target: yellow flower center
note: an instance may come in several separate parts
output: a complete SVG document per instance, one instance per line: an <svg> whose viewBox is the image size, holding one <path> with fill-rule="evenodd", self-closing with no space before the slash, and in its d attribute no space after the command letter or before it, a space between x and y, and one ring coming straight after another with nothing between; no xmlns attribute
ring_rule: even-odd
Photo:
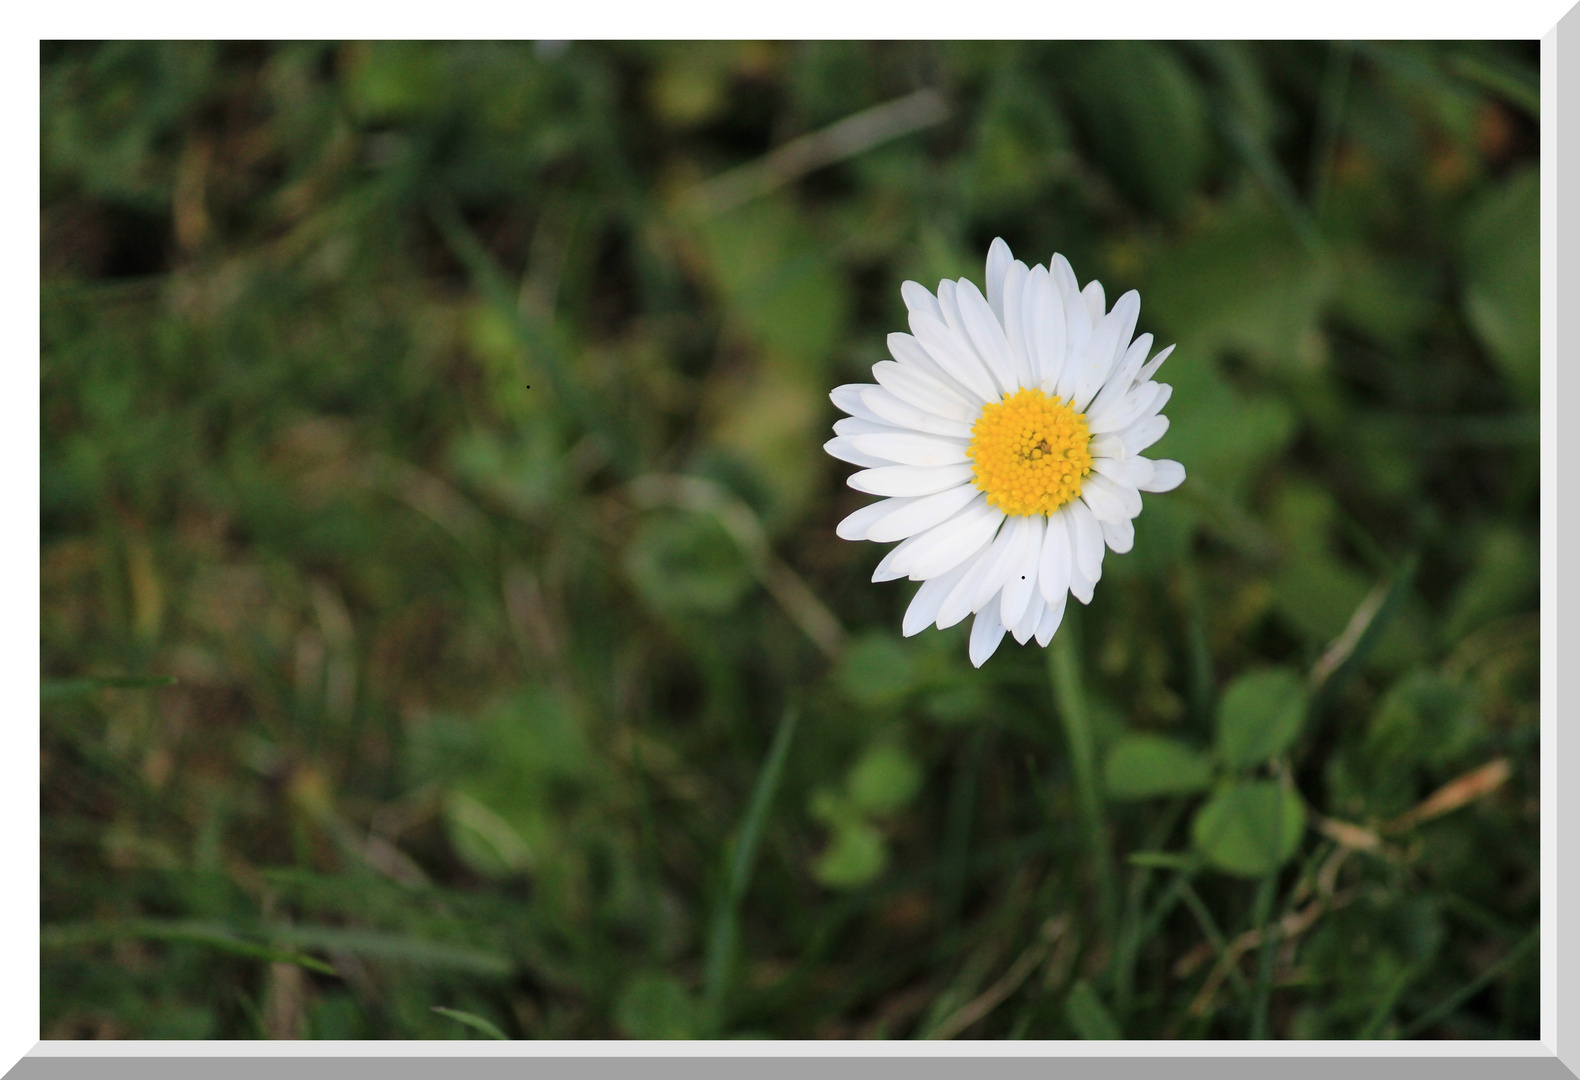
<svg viewBox="0 0 1580 1080"><path fill-rule="evenodd" d="M1013 517L1050 513L1079 495L1082 481L1091 471L1090 436L1085 415L1074 411L1069 403L1031 387L1006 395L1001 402L986 404L972 429L973 438L966 454L972 459L975 486L986 493L987 502Z"/></svg>

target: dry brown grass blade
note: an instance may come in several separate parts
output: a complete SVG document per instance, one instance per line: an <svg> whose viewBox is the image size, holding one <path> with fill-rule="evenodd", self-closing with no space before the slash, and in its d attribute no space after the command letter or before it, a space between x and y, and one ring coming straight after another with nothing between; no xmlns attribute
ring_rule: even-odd
<svg viewBox="0 0 1580 1080"><path fill-rule="evenodd" d="M815 170L858 155L869 149L909 133L942 122L949 114L948 104L936 90L924 89L854 114L823 129L794 139L761 158L705 181L686 193L685 208L700 218L724 212L789 183Z"/></svg>
<svg viewBox="0 0 1580 1080"><path fill-rule="evenodd" d="M1247 953L1261 945L1262 935L1260 929L1252 929L1241 934L1228 944L1224 954L1212 970L1188 1010L1191 1017L1199 1017L1206 1012L1232 967ZM1322 896L1298 911L1289 913L1280 920L1278 937L1286 944L1310 928L1327 909L1341 905L1349 898ZM1178 978L1186 978L1213 954L1211 943L1202 943L1175 963L1173 974Z"/></svg>
<svg viewBox="0 0 1580 1080"><path fill-rule="evenodd" d="M1491 793L1503 785L1513 775L1509 760L1500 758L1486 764L1447 783L1411 810L1385 825L1383 831L1392 833L1406 831L1427 821L1447 814Z"/></svg>
<svg viewBox="0 0 1580 1080"><path fill-rule="evenodd" d="M1336 819L1314 816L1314 824L1319 832L1342 848L1361 851L1374 852L1382 850L1383 843L1380 837L1372 830Z"/></svg>
<svg viewBox="0 0 1580 1080"><path fill-rule="evenodd" d="M1068 920L1064 917L1053 917L1044 923L1037 942L1024 951L999 980L977 997L943 1020L927 1038L935 1040L950 1040L984 1018L1013 994L1035 970L1068 927Z"/></svg>

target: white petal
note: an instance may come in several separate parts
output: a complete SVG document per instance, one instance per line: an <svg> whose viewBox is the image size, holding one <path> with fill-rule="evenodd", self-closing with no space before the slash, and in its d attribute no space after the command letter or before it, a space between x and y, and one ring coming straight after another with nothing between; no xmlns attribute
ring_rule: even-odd
<svg viewBox="0 0 1580 1080"><path fill-rule="evenodd" d="M838 408L852 416L876 422L881 422L879 417L861 400L861 394L870 389L877 389L871 384L846 384L834 388L830 394L830 399Z"/></svg>
<svg viewBox="0 0 1580 1080"><path fill-rule="evenodd" d="M928 313L912 312L909 323L913 335L942 370L982 400L998 400L1000 393L991 374L976 353L968 338L955 332L940 318Z"/></svg>
<svg viewBox="0 0 1580 1080"><path fill-rule="evenodd" d="M1150 333L1138 336L1124 352L1113 372L1107 379L1102 388L1085 411L1092 417L1101 416L1131 388L1136 373L1145 359L1153 339Z"/></svg>
<svg viewBox="0 0 1580 1080"><path fill-rule="evenodd" d="M1078 411L1085 412L1126 351L1139 315L1139 294L1133 289L1120 297L1109 314L1103 317L1096 326L1083 351L1073 392L1073 406Z"/></svg>
<svg viewBox="0 0 1580 1080"><path fill-rule="evenodd" d="M936 294L941 313L945 324L951 331L964 339L968 340L957 302L957 289L956 282L948 279L944 279L939 282Z"/></svg>
<svg viewBox="0 0 1580 1080"><path fill-rule="evenodd" d="M865 388L861 394L861 401L875 420L916 431L964 439L971 438L970 425L934 414L903 401L881 386Z"/></svg>
<svg viewBox="0 0 1580 1080"><path fill-rule="evenodd" d="M862 467L874 467L890 464L890 460L860 451L847 438L837 437L823 443L823 449L832 456L840 460Z"/></svg>
<svg viewBox="0 0 1580 1080"><path fill-rule="evenodd" d="M1068 594L1074 597L1083 604L1090 604L1094 594L1095 583L1085 576L1078 567L1072 566L1071 580Z"/></svg>
<svg viewBox="0 0 1580 1080"><path fill-rule="evenodd" d="M963 324L977 353L984 360L999 386L1006 392L1015 387L1015 377L1007 340L1003 328L980 292L969 279L961 278L955 294Z"/></svg>
<svg viewBox="0 0 1580 1080"><path fill-rule="evenodd" d="M1041 622L1047 606L1041 596L1034 593L1021 618L1010 628L1010 632L1018 643L1024 645L1032 636Z"/></svg>
<svg viewBox="0 0 1580 1080"><path fill-rule="evenodd" d="M854 541L864 540L870 527L876 522L891 513L919 501L913 498L894 498L881 500L860 508L842 520L836 528L836 535L843 539Z"/></svg>
<svg viewBox="0 0 1580 1080"><path fill-rule="evenodd" d="M1167 459L1157 459L1152 461L1153 467L1153 477L1141 490L1157 493L1165 492L1175 489L1185 478L1185 471L1179 462Z"/></svg>
<svg viewBox="0 0 1580 1080"><path fill-rule="evenodd" d="M970 634L969 655L972 664L979 668L996 650L1004 635L1005 629L998 615L997 605L987 605L977 615Z"/></svg>
<svg viewBox="0 0 1580 1080"><path fill-rule="evenodd" d="M1088 314L1094 326L1104 317L1104 313L1108 310L1106 306L1104 290L1100 282L1094 279L1088 283L1081 293L1082 298L1085 302Z"/></svg>
<svg viewBox="0 0 1580 1080"><path fill-rule="evenodd" d="M970 481L972 477L972 467L970 463L937 467L891 465L859 471L847 478L847 485L855 490L882 496L923 496L941 492Z"/></svg>
<svg viewBox="0 0 1580 1080"><path fill-rule="evenodd" d="M1088 429L1093 435L1122 430L1144 415L1155 403L1164 384L1148 382L1130 391L1109 408L1102 417L1090 416L1088 422Z"/></svg>
<svg viewBox="0 0 1580 1080"><path fill-rule="evenodd" d="M888 335L887 342L891 355L903 366L911 369L925 378L933 381L974 408L980 405L984 399L979 393L961 382L936 360L921 342L911 335L897 332Z"/></svg>
<svg viewBox="0 0 1580 1080"><path fill-rule="evenodd" d="M1005 310L1004 304L1005 275L1014 261L1010 248L1001 238L995 238L990 246L986 262L985 284L989 306L1002 324Z"/></svg>
<svg viewBox="0 0 1580 1080"><path fill-rule="evenodd" d="M978 494L971 485L963 484L949 490L907 501L905 505L896 507L893 513L876 519L868 529L865 538L877 542L886 542L903 539L926 531L947 521L971 502Z"/></svg>
<svg viewBox="0 0 1580 1080"><path fill-rule="evenodd" d="M1062 603L1060 598L1067 593L1071 576L1072 556L1070 533L1070 514L1066 506L1049 516L1039 560L1038 583L1040 595L1050 604Z"/></svg>
<svg viewBox="0 0 1580 1080"><path fill-rule="evenodd" d="M1175 345L1171 344L1163 349L1138 372L1135 381L1139 384L1150 380L1175 349Z"/></svg>
<svg viewBox="0 0 1580 1080"><path fill-rule="evenodd" d="M1017 387L1034 386L1037 381L1033 375L1025 338L1023 313L1025 285L1030 273L1024 263L1017 261L1012 263L1005 277L1001 316L1007 341Z"/></svg>
<svg viewBox="0 0 1580 1080"><path fill-rule="evenodd" d="M1065 362L1066 344L1064 306L1057 287L1046 268L1039 266L1032 270L1026 286L1029 296L1025 317L1028 324L1027 339L1039 388L1048 394L1054 391Z"/></svg>
<svg viewBox="0 0 1580 1080"><path fill-rule="evenodd" d="M860 435L891 433L909 433L906 429L891 424L875 422L856 417L848 416L835 421L833 428L836 434L847 439Z"/></svg>
<svg viewBox="0 0 1580 1080"><path fill-rule="evenodd" d="M952 569L940 575L929 578L922 583L907 609L902 622L902 636L911 637L934 622L939 606L948 594L973 565L974 560L966 559Z"/></svg>
<svg viewBox="0 0 1580 1080"><path fill-rule="evenodd" d="M975 419L973 406L937 378L930 378L913 369L892 361L882 361L873 365L873 373L879 384L903 401L935 415L969 424Z"/></svg>
<svg viewBox="0 0 1580 1080"><path fill-rule="evenodd" d="M951 570L964 561L976 555L989 545L1005 517L1002 511L987 504L984 496L980 496L949 520L925 533L916 551L908 575L913 580L925 580Z"/></svg>
<svg viewBox="0 0 1580 1080"><path fill-rule="evenodd" d="M881 459L883 463L893 463L922 466L935 466L957 464L968 461L966 450L968 445L965 440L943 438L923 434L897 432L856 435L846 441L857 452Z"/></svg>
<svg viewBox="0 0 1580 1080"><path fill-rule="evenodd" d="M913 313L926 313L942 322L942 313L937 301L931 292L919 283L912 281L905 281L901 287L902 297L909 311Z"/></svg>
<svg viewBox="0 0 1580 1080"><path fill-rule="evenodd" d="M1039 515L1022 518L1028 523L1026 528L1027 538L1018 551L1017 565L1012 565L1003 588L1001 618L1007 627L1017 627L1021 622L1032 599L1037 593L1037 580L1046 521ZM1023 644L1029 634L1017 637Z"/></svg>
<svg viewBox="0 0 1580 1080"><path fill-rule="evenodd" d="M1129 484L1111 479L1099 473L1094 473L1083 480L1081 497L1091 507L1095 516L1099 519L1117 520L1121 518L1130 519L1139 515L1143 506L1139 492Z"/></svg>
<svg viewBox="0 0 1580 1080"><path fill-rule="evenodd" d="M917 545L918 537L912 537L899 544L888 552L875 569L871 580L875 583L898 579L905 576L906 572L903 567L911 561L911 555Z"/></svg>
<svg viewBox="0 0 1580 1080"><path fill-rule="evenodd" d="M1149 459L1142 457L1132 457L1121 462L1110 458L1096 458L1093 465L1094 471L1118 484L1138 489L1151 480L1153 473L1153 466ZM881 438L884 436L869 436L866 438Z"/></svg>
<svg viewBox="0 0 1580 1080"><path fill-rule="evenodd" d="M1101 521L1100 526L1106 546L1118 554L1128 553L1132 548L1134 541L1134 529L1133 522L1127 519L1123 519L1117 522L1107 521Z"/></svg>
<svg viewBox="0 0 1580 1080"><path fill-rule="evenodd" d="M1082 349L1090 335L1094 323L1085 301L1082 297L1073 271L1063 256L1056 254L1050 262L1050 271L1059 287L1066 327L1066 357L1074 355Z"/></svg>
<svg viewBox="0 0 1580 1080"><path fill-rule="evenodd" d="M975 611L991 601L995 602L1010 577L1018 573L1029 549L1031 536L1031 517L1019 516L1010 519L1005 527L1009 540L996 556L998 562L983 573L969 602L970 610Z"/></svg>
<svg viewBox="0 0 1580 1080"><path fill-rule="evenodd" d="M941 604L936 624L941 630L953 626L982 605L976 598L985 582L1003 580L1006 555L1012 544L1017 531L1013 519L1002 526L986 552L955 587Z"/></svg>
<svg viewBox="0 0 1580 1080"><path fill-rule="evenodd" d="M1105 433L1092 438L1088 445L1088 451L1094 459L1108 458L1121 461L1129 457L1131 453L1126 442L1120 433Z"/></svg>
<svg viewBox="0 0 1580 1080"><path fill-rule="evenodd" d="M1094 585L1100 578L1104 547L1099 524L1084 496L1083 484L1083 496L1073 500L1064 507L1070 512L1068 520L1072 553L1072 593L1076 588L1076 581L1078 577ZM1088 588L1088 599L1082 602L1089 602L1090 592Z"/></svg>
<svg viewBox="0 0 1580 1080"><path fill-rule="evenodd" d="M1137 421L1121 431L1112 435L1107 434L1094 438L1091 445L1095 446L1099 439L1117 438L1123 442L1127 455L1140 454L1158 441L1167 431L1170 423L1167 416L1155 415Z"/></svg>
<svg viewBox="0 0 1580 1080"><path fill-rule="evenodd" d="M1067 591L1060 594L1057 602L1046 606L1043 615L1036 632L1036 639L1040 645L1046 647L1055 634L1062 620L1069 594Z"/></svg>

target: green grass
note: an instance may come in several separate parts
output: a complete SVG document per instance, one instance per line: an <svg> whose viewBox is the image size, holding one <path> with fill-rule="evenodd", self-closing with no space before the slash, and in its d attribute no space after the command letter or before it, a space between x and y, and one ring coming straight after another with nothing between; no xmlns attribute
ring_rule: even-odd
<svg viewBox="0 0 1580 1080"><path fill-rule="evenodd" d="M42 1032L44 1038L1077 1038L1534 1038L1537 1030L1537 160L1535 44L1126 44L47 44L42 52ZM882 548L837 540L833 526L862 502L827 455L833 385L862 380L904 318L900 282L980 274L995 235L1031 264L1059 251L1111 296L1141 290L1141 329L1177 346L1163 455L1188 468L1179 491L1147 498L1130 555L1108 557L1091 606L1071 611L1050 653L1006 643L980 671L967 663L965 627L899 637L909 583L869 583ZM1497 761L1435 816L1410 812L1441 787Z"/></svg>

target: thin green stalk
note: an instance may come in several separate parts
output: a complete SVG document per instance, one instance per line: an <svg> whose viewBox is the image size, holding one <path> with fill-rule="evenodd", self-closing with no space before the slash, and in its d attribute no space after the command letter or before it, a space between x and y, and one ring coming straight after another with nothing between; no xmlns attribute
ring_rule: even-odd
<svg viewBox="0 0 1580 1080"><path fill-rule="evenodd" d="M1256 897L1254 921L1259 930L1261 939L1257 983L1253 1000L1250 1037L1253 1041L1267 1039L1267 1014L1271 988L1273 959L1276 948L1277 928L1270 917L1278 878L1276 869L1263 879Z"/></svg>
<svg viewBox="0 0 1580 1080"><path fill-rule="evenodd" d="M1411 965L1403 969L1384 992L1372 1014L1357 1036L1359 1040L1375 1040L1389 1018L1398 999L1418 971Z"/></svg>
<svg viewBox="0 0 1580 1080"><path fill-rule="evenodd" d="M1106 825L1097 780L1094 742L1071 629L1068 625L1056 635L1049 648L1049 669L1057 710L1064 727L1071 755L1081 816L1097 878L1100 920L1106 939L1112 942L1118 919L1118 898L1114 868L1106 837Z"/></svg>
<svg viewBox="0 0 1580 1080"><path fill-rule="evenodd" d="M756 783L732 858L724 897L714 919L706 958L704 988L704 1013L710 1031L716 1033L723 1028L730 970L738 929L739 909L748 889L763 826L781 778L799 713L793 706L786 709Z"/></svg>
<svg viewBox="0 0 1580 1080"><path fill-rule="evenodd" d="M1341 127L1341 123L1355 50L1353 42L1333 42L1330 46L1330 56L1321 91L1309 182L1310 196L1314 214L1320 219L1325 209Z"/></svg>
<svg viewBox="0 0 1580 1080"><path fill-rule="evenodd" d="M1188 880L1182 880L1181 899L1190 911L1215 951L1218 963L1225 964L1226 975L1243 1002L1250 997L1250 988L1240 970L1238 964L1227 961L1228 944L1210 911Z"/></svg>
<svg viewBox="0 0 1580 1080"><path fill-rule="evenodd" d="M1135 967L1139 953L1178 899L1180 874L1144 918L1141 913L1142 904L1151 880L1153 868L1143 865L1134 865L1130 878L1119 941L1111 971L1114 994L1114 1008L1122 1021L1128 1016L1134 984ZM1178 802L1156 822L1149 836L1145 838L1144 850L1154 850L1162 845L1177 824L1184 805Z"/></svg>
<svg viewBox="0 0 1580 1080"><path fill-rule="evenodd" d="M980 725L973 733L966 758L956 775L950 796L944 846L941 895L942 913L947 929L939 942L942 955L952 954L958 944L961 912L970 856L970 830L976 799L977 784L985 755L989 731Z"/></svg>
<svg viewBox="0 0 1580 1080"><path fill-rule="evenodd" d="M659 922L661 916L660 883L661 866L657 845L651 796L640 744L640 737L633 726L631 730L633 775L638 807L640 840L642 849L644 889L649 926L649 944L651 953L656 957L662 943Z"/></svg>
<svg viewBox="0 0 1580 1080"><path fill-rule="evenodd" d="M1502 975L1536 945L1539 939L1539 928L1534 928L1502 958L1449 997L1403 1028L1396 1037L1400 1039L1407 1039L1447 1017L1472 998L1490 983Z"/></svg>

